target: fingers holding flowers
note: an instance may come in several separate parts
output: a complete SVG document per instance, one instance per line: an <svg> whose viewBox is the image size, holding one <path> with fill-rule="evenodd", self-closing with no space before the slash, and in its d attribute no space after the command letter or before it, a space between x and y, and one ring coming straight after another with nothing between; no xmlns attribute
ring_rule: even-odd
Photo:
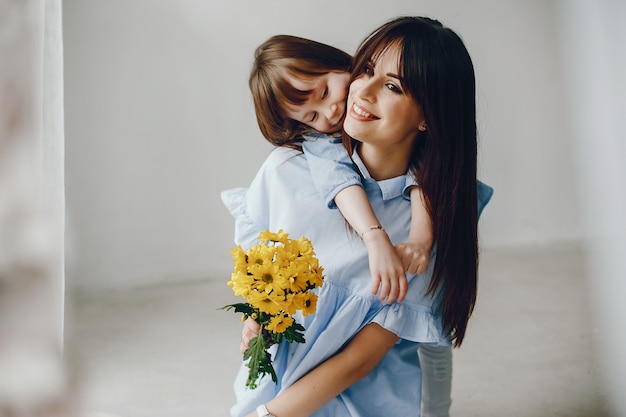
<svg viewBox="0 0 626 417"><path fill-rule="evenodd" d="M249 317L243 323L242 335L240 341L240 353L244 353L249 346L250 340L257 336L260 330L260 325L253 318Z"/></svg>

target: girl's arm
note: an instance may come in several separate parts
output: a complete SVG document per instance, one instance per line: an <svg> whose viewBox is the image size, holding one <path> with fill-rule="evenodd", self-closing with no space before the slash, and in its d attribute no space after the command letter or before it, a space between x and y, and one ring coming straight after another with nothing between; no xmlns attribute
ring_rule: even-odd
<svg viewBox="0 0 626 417"><path fill-rule="evenodd" d="M367 248L372 282L371 293L375 294L380 290L378 299L392 303L395 299L399 302L403 301L409 288L402 258L392 244L386 232L382 228L372 228L372 226L381 226L362 187L357 185L352 185L340 191L335 197L335 203L344 217L362 238Z"/></svg>
<svg viewBox="0 0 626 417"><path fill-rule="evenodd" d="M403 262L406 271L413 274L421 274L426 271L430 260L430 253L433 242L433 233L431 219L429 214L424 204L424 199L421 187L415 186L410 190L411 208L411 223L409 237L407 242L396 244L395 246Z"/></svg>
<svg viewBox="0 0 626 417"><path fill-rule="evenodd" d="M379 299L391 303L395 300L401 301L405 298L408 286L403 261L384 230L380 229L369 229L373 226L381 226L361 185L361 176L355 169L352 161L342 144L341 139L318 134L304 141L302 147L317 190L329 207L337 206L348 223L361 235L368 250L370 271L372 278L372 294L379 294Z"/></svg>
<svg viewBox="0 0 626 417"><path fill-rule="evenodd" d="M377 365L398 340L396 335L377 324L373 323L362 328L345 347L335 355L319 365L272 400L266 404L268 411L277 417L308 417L353 384L368 375L371 370ZM257 413L254 411L246 417L257 417Z"/></svg>

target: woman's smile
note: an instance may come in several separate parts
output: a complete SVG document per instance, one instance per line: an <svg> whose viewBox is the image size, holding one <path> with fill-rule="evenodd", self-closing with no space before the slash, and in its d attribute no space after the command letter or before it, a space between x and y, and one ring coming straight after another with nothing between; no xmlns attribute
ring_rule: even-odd
<svg viewBox="0 0 626 417"><path fill-rule="evenodd" d="M355 103L354 103L351 108L351 116L362 120L365 119L374 120L379 119L379 118L362 107Z"/></svg>

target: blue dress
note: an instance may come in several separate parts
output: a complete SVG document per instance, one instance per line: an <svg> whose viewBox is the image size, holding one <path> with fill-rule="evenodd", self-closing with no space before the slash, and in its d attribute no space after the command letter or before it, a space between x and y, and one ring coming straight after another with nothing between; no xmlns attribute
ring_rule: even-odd
<svg viewBox="0 0 626 417"><path fill-rule="evenodd" d="M377 323L398 336L400 340L367 377L348 388L311 416L318 417L350 417L387 415L391 409L394 415L419 415L421 388L421 373L417 352L417 344L450 345L449 335L442 330L442 319L439 313L440 293L425 296L434 263L430 262L428 271L420 275L407 275L409 282L408 294L402 303L385 304L370 294L370 277L367 251L359 236L350 230L338 210L332 210L317 191L304 153L288 148L277 148L267 158L249 188L232 189L222 192L222 200L235 218L235 242L246 249L255 244L260 231L282 229L295 239L303 235L311 240L326 276L324 284L318 291L319 298L316 313L306 317L296 316L297 320L304 325L306 343L281 343L270 348L278 380L277 385L268 377L264 378L253 391L244 387L248 369L243 363L235 383L237 402L231 409L232 417L241 417L253 411L259 404L268 402L311 370L337 352L364 326L370 323ZM404 242L408 237L411 213L410 202L401 195L411 181L406 175L382 181L374 181L355 152L354 160L363 177L363 185L377 216L393 243ZM484 207L491 195L491 189L479 182L479 208Z"/></svg>

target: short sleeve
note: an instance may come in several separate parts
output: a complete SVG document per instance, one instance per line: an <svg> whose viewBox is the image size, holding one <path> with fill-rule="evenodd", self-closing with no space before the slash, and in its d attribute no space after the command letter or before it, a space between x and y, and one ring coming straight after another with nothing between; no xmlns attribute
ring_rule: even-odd
<svg viewBox="0 0 626 417"><path fill-rule="evenodd" d="M329 208L337 208L334 200L335 196L343 189L353 185L362 185L362 178L355 168L352 161L342 143L341 138L333 137L323 134L306 134L302 146L313 180L315 187Z"/></svg>
<svg viewBox="0 0 626 417"><path fill-rule="evenodd" d="M493 188L484 183L477 181L477 185L478 207L478 216L480 216L484 208L488 204L492 197L494 192Z"/></svg>
<svg viewBox="0 0 626 417"><path fill-rule="evenodd" d="M405 200L409 200L410 202L410 198L411 188L415 186L419 186L419 184L415 178L414 177L414 176L407 172L405 180L405 184L402 192L402 196Z"/></svg>

